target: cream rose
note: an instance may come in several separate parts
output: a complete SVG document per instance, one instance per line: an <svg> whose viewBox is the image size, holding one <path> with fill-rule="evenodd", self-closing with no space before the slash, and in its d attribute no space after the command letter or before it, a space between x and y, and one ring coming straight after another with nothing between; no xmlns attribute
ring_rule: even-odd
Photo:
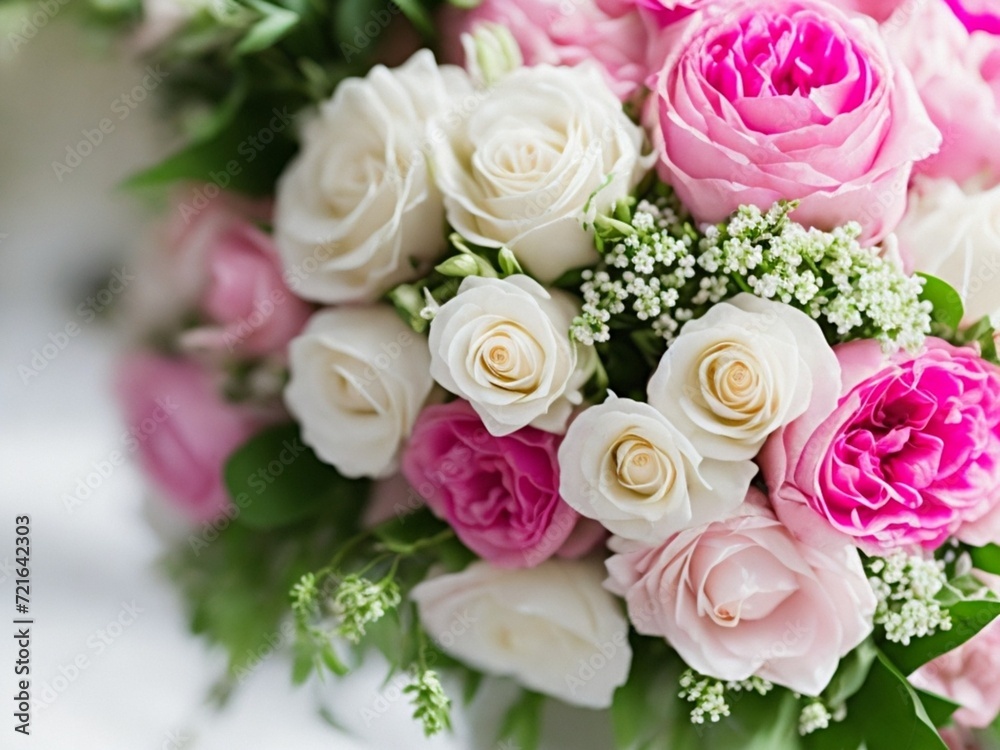
<svg viewBox="0 0 1000 750"><path fill-rule="evenodd" d="M667 417L705 457L731 461L753 458L770 434L803 413L811 405L827 404L832 412L840 392L840 367L818 324L802 312L779 302L766 300L744 293L711 308L702 318L688 322L664 356L648 385L648 402Z"/></svg>
<svg viewBox="0 0 1000 750"><path fill-rule="evenodd" d="M278 182L275 222L276 238L287 270L305 276L297 290L302 296L326 303L372 301L390 287L419 275L444 247L442 199L432 181L424 153L432 139L427 130L429 118L454 108L462 96L472 92L468 77L457 66L437 66L431 53L424 49L396 70L376 65L364 79L346 79L304 130L302 150Z"/></svg>
<svg viewBox="0 0 1000 750"><path fill-rule="evenodd" d="M1000 186L984 192L967 193L951 180L923 180L917 181L911 192L908 211L897 231L901 251L916 271L922 271L941 278L958 290L964 301L967 323L988 315L1000 324Z"/></svg>
<svg viewBox="0 0 1000 750"><path fill-rule="evenodd" d="M502 436L528 425L552 432L562 433L574 405L581 403L580 390L592 371L595 362L593 348L575 345L567 333L577 309L570 296L555 290L550 293L528 276L516 275L502 280L468 276L462 283L457 295L440 307L430 327L431 375L441 386L470 402L492 435Z"/></svg>
<svg viewBox="0 0 1000 750"><path fill-rule="evenodd" d="M444 117L440 122L442 136L432 151L437 180L444 195L447 218L456 231L477 244L489 247L509 246L534 276L547 283L568 270L598 261L591 233L583 228L586 208L601 212L628 194L651 166L652 158L643 155L643 131L628 119L596 66L569 68L541 65L514 70L485 92L466 118Z"/></svg>
<svg viewBox="0 0 1000 750"><path fill-rule="evenodd" d="M683 529L724 517L742 503L757 468L751 461L725 462L702 458L688 439L654 408L645 403L612 397L602 404L585 410L572 423L559 450L560 496L582 515L596 520L620 537L654 544Z"/></svg>
<svg viewBox="0 0 1000 750"><path fill-rule="evenodd" d="M314 315L301 335L291 342L289 358L291 377L285 391L285 401L291 413L301 425L303 441L312 447L320 458L336 467L345 477L388 477L399 467L398 454L433 386L429 373L430 356L424 339L414 334L389 306L376 306L325 310Z"/></svg>
<svg viewBox="0 0 1000 750"><path fill-rule="evenodd" d="M603 567L593 562L550 560L532 569L496 569L481 561L473 563L461 573L445 575L425 581L414 588L410 596L417 603L420 618L430 637L446 652L477 669L494 674L511 676L527 687L573 704L593 708L610 707L614 690L626 681L631 661L627 622L617 601L602 587Z"/></svg>

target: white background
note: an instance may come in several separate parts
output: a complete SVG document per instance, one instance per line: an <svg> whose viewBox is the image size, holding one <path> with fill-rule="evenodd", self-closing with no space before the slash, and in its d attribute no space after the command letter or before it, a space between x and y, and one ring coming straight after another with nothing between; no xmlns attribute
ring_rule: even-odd
<svg viewBox="0 0 1000 750"><path fill-rule="evenodd" d="M47 750L310 749L491 747L493 720L503 709L504 685L492 685L473 708L490 730L477 736L460 716L456 736L426 743L410 719L405 699L377 702L383 670L376 664L338 686L290 688L288 662L277 656L262 664L228 708L220 713L205 707L205 697L224 666L223 656L187 634L182 603L154 567L164 547L147 521L141 480L132 462L114 470L82 505L68 510L63 499L113 451L122 449L122 430L109 388L117 341L100 323L86 324L76 311L94 281L123 262L129 249L141 242L148 215L135 200L114 189L122 178L167 150L169 134L157 120L156 103L148 99L119 121L111 103L142 80L141 67L91 54L66 20L58 18L13 54L8 38L0 39L0 356L0 590L0 748L31 747ZM4 572L13 561L15 515L31 515L32 693L48 705L32 713L30 738L14 734L14 584ZM551 748L611 747L604 716L561 710L548 717ZM51 165L106 116L115 121L115 130L75 169L59 181ZM27 384L18 370L72 321L83 329ZM353 736L337 733L319 718L316 706L323 700ZM376 721L364 721L362 711L386 709ZM140 613L131 622L125 607L133 603Z"/></svg>

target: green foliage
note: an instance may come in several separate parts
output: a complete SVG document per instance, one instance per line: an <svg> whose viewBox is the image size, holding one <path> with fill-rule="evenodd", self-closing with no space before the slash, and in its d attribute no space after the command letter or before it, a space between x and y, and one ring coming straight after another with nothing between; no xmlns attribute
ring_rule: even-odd
<svg viewBox="0 0 1000 750"><path fill-rule="evenodd" d="M964 316L964 305L958 292L946 282L928 274L918 272L916 275L924 280L924 287L919 299L928 301L934 306L931 315L933 323L951 330L957 330Z"/></svg>
<svg viewBox="0 0 1000 750"><path fill-rule="evenodd" d="M258 434L234 452L225 465L224 479L232 500L240 510L237 520L241 524L260 529L269 529L292 524L321 515L326 508L342 505L360 508L368 494L370 482L345 478L331 466L319 460L313 451L302 443L297 424L288 424L270 428Z"/></svg>
<svg viewBox="0 0 1000 750"><path fill-rule="evenodd" d="M501 724L497 739L498 745L502 747L510 745L521 750L539 750L542 727L542 713L545 701L545 696L535 692L523 690L518 698L507 711Z"/></svg>

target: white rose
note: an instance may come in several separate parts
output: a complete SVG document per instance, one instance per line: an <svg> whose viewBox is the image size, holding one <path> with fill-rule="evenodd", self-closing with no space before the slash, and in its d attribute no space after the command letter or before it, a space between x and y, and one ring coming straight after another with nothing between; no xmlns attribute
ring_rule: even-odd
<svg viewBox="0 0 1000 750"><path fill-rule="evenodd" d="M790 306L744 293L711 308L703 317L686 323L676 341L669 347L648 385L648 402L667 417L675 427L688 437L703 457L734 461L754 458L769 435L805 412L811 403L818 414L820 399L832 411L840 394L840 365L817 323L806 314Z"/></svg>
<svg viewBox="0 0 1000 750"><path fill-rule="evenodd" d="M945 180L919 180L911 192L907 214L896 230L901 249L912 263L914 269L939 277L953 286L963 298L967 322L972 322L989 315L1000 324L1000 186L984 192L967 194L955 182Z"/></svg>
<svg viewBox="0 0 1000 750"><path fill-rule="evenodd" d="M470 402L491 434L502 437L528 425L552 432L563 432L574 405L581 403L580 390L592 371L595 360L592 347L578 347L569 337L570 324L577 310L569 295L556 290L549 292L528 276L516 275L502 279L471 277L464 279L457 295L439 308L430 327L431 375L441 386Z"/></svg>
<svg viewBox="0 0 1000 750"><path fill-rule="evenodd" d="M289 358L291 377L285 391L285 401L291 413L301 425L303 441L312 447L320 458L330 463L347 477L387 477L397 469L401 445L409 436L419 413L433 386L429 373L430 357L424 338L413 333L389 306L343 308L320 311L312 317L302 334L291 342Z"/></svg>
<svg viewBox="0 0 1000 750"><path fill-rule="evenodd" d="M488 673L511 676L527 687L575 705L601 709L610 706L615 689L626 681L631 661L627 622L618 601L603 588L604 566L594 562L550 560L530 569L497 569L480 560L459 573L440 576L421 583L411 593L426 631L443 650L473 667Z"/></svg>
<svg viewBox="0 0 1000 750"><path fill-rule="evenodd" d="M559 450L560 496L583 516L595 519L617 536L653 544L661 543L672 534L693 526L723 518L742 504L757 468L751 461L725 462L702 458L690 441L661 414L648 404L612 396L602 404L585 410L573 421Z"/></svg>
<svg viewBox="0 0 1000 750"><path fill-rule="evenodd" d="M432 149L436 178L444 195L448 220L455 230L476 244L489 247L509 246L528 270L544 282L551 282L568 270L598 261L591 232L582 229L587 203L591 212L604 210L629 194L651 165L651 156L642 155L644 132L628 118L596 67L565 68L542 65L517 69L483 93L479 103L464 120L450 117L443 121L447 136Z"/></svg>
<svg viewBox="0 0 1000 750"><path fill-rule="evenodd" d="M278 183L275 222L276 240L287 269L303 279L296 291L303 297L329 303L372 301L393 285L417 277L444 248L444 214L440 195L432 181L424 153L430 139L427 130L429 118L455 106L457 98L472 91L467 76L457 66L437 66L431 53L423 49L398 69L375 66L364 79L346 79L304 131L302 149Z"/></svg>

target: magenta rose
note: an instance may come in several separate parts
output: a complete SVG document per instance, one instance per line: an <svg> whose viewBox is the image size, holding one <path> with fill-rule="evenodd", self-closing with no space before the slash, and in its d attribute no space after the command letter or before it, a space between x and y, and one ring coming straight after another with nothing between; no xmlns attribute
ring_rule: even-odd
<svg viewBox="0 0 1000 750"><path fill-rule="evenodd" d="M528 427L501 438L489 434L474 410L465 400L426 407L417 421L402 460L403 474L435 514L449 522L464 545L492 564L503 568L534 567L555 554L574 557L589 551L603 534L594 524L580 524L580 516L559 497L558 448L561 436Z"/></svg>
<svg viewBox="0 0 1000 750"><path fill-rule="evenodd" d="M830 682L840 659L870 634L876 601L855 547L831 532L819 544L802 544L773 516L761 491L752 488L744 504L733 517L683 531L652 548L613 537L610 545L616 553L605 562L610 575L605 587L625 597L631 622L640 634L664 637L690 667L722 681L741 680L756 675L806 695L818 695Z"/></svg>
<svg viewBox="0 0 1000 750"><path fill-rule="evenodd" d="M1000 34L1000 5L994 0L945 0L954 13L969 31L982 31L992 34Z"/></svg>
<svg viewBox="0 0 1000 750"><path fill-rule="evenodd" d="M970 640L924 665L908 678L916 687L941 695L962 706L953 716L957 724L967 727L982 728L989 726L1000 714L1000 682L996 679L1000 670L1000 620L994 620ZM986 581L994 591L1000 593L1000 578L977 571L976 575Z"/></svg>
<svg viewBox="0 0 1000 750"><path fill-rule="evenodd" d="M1000 38L984 32L969 33L943 2L925 2L914 8L904 8L885 25L884 33L890 46L910 71L931 119L944 136L940 151L916 166L916 172L934 177L947 177L962 182L988 171L993 181L1000 177L1000 149L995 148L1000 139Z"/></svg>
<svg viewBox="0 0 1000 750"><path fill-rule="evenodd" d="M169 358L150 353L133 354L122 363L118 375L117 392L127 426L126 445L137 452L140 465L153 482L177 508L194 521L210 521L224 512L229 502L222 475L223 467L230 454L271 420L251 407L228 403L219 395L214 377L199 365L189 360Z"/></svg>
<svg viewBox="0 0 1000 750"><path fill-rule="evenodd" d="M593 0L485 0L469 11L453 6L447 6L442 16L445 60L461 64L464 58L460 35L473 32L478 24L485 23L499 24L509 29L518 43L525 63L529 65L547 64L573 66L592 59L600 65L612 90L623 100L632 96L647 75L645 64L646 32L641 20L635 14L614 18L600 10Z"/></svg>
<svg viewBox="0 0 1000 750"><path fill-rule="evenodd" d="M888 548L917 545L933 550L954 534L963 539L967 527L986 537L980 522L988 518L1000 521L994 511L1000 499L1000 369L980 358L973 349L955 347L937 338L928 338L925 352L915 356L901 353L887 359L876 341L864 340L835 347L845 385L838 405L831 415L826 408L810 410L771 437L759 458L778 517L805 539L824 521L835 529L854 538L858 544L877 553ZM994 524L995 541L1000 541L1000 529Z"/></svg>
<svg viewBox="0 0 1000 750"><path fill-rule="evenodd" d="M892 230L905 211L906 187L913 162L929 156L940 144L940 135L929 119L907 71L891 57L874 21L816 0L726 0L711 3L685 23L683 38L675 45L655 79L645 115L660 157L659 172L700 221L719 222L743 203L766 208L779 199L800 199L796 221L826 229L854 220L862 223L864 241L875 242Z"/></svg>

